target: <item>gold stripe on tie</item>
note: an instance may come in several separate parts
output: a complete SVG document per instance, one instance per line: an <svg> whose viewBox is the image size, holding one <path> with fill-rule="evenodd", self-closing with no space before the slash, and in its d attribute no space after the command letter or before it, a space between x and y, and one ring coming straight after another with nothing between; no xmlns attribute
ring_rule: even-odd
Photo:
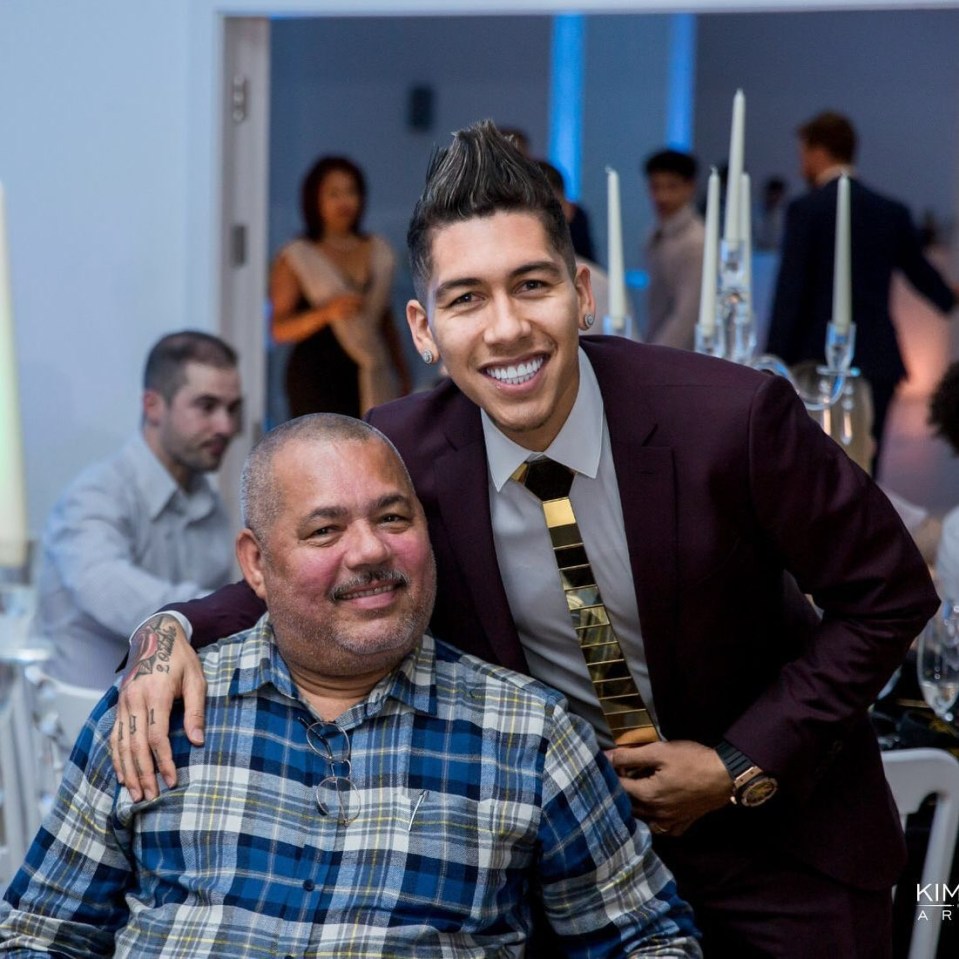
<svg viewBox="0 0 959 959"><path fill-rule="evenodd" d="M652 718L630 673L623 653L612 626L583 543L569 495L574 476L570 469L547 458L520 465L510 478L524 485L540 499L571 619L590 678L616 744L643 744L658 741L660 737Z"/></svg>

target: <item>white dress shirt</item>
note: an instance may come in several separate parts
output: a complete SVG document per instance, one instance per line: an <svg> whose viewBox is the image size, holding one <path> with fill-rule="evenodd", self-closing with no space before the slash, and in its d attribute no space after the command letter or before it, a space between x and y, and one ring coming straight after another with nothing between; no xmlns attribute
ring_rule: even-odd
<svg viewBox="0 0 959 959"><path fill-rule="evenodd" d="M565 694L573 709L596 729L603 747L613 743L575 635L539 498L509 477L522 462L535 456L503 435L483 411L482 418L489 469L489 490L494 542L502 580L531 674ZM633 676L649 710L654 710L624 527L624 522L601 393L592 367L581 349L579 353L580 389L569 417L544 455L576 471L570 497L586 550L614 629Z"/></svg>

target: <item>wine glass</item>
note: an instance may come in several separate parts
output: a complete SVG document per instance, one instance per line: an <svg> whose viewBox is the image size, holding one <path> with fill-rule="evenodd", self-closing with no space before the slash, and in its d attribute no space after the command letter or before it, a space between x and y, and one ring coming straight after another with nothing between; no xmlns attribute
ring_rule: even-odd
<svg viewBox="0 0 959 959"><path fill-rule="evenodd" d="M917 669L919 682L925 701L940 719L951 723L953 719L952 709L959 694L959 602L946 600L924 630L920 637L917 655Z"/></svg>

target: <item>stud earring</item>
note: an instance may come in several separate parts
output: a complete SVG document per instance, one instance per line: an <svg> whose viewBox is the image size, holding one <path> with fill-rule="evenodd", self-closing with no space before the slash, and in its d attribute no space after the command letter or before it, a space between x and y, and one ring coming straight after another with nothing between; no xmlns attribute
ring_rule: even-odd
<svg viewBox="0 0 959 959"><path fill-rule="evenodd" d="M586 313L583 318L584 325L587 330L591 329L595 322L595 315L592 313Z"/></svg>
<svg viewBox="0 0 959 959"><path fill-rule="evenodd" d="M424 349L421 353L421 357L424 363L428 365L433 365L435 357L432 351L428 349Z"/></svg>

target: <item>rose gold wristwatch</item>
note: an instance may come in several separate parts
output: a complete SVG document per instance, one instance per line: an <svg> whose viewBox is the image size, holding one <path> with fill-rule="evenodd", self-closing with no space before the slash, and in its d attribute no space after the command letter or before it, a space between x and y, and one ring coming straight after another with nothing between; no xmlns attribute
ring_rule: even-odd
<svg viewBox="0 0 959 959"><path fill-rule="evenodd" d="M739 750L723 739L715 748L716 752L733 780L732 792L730 798L731 803L748 808L762 805L774 796L778 789L778 783L775 778L761 769Z"/></svg>

